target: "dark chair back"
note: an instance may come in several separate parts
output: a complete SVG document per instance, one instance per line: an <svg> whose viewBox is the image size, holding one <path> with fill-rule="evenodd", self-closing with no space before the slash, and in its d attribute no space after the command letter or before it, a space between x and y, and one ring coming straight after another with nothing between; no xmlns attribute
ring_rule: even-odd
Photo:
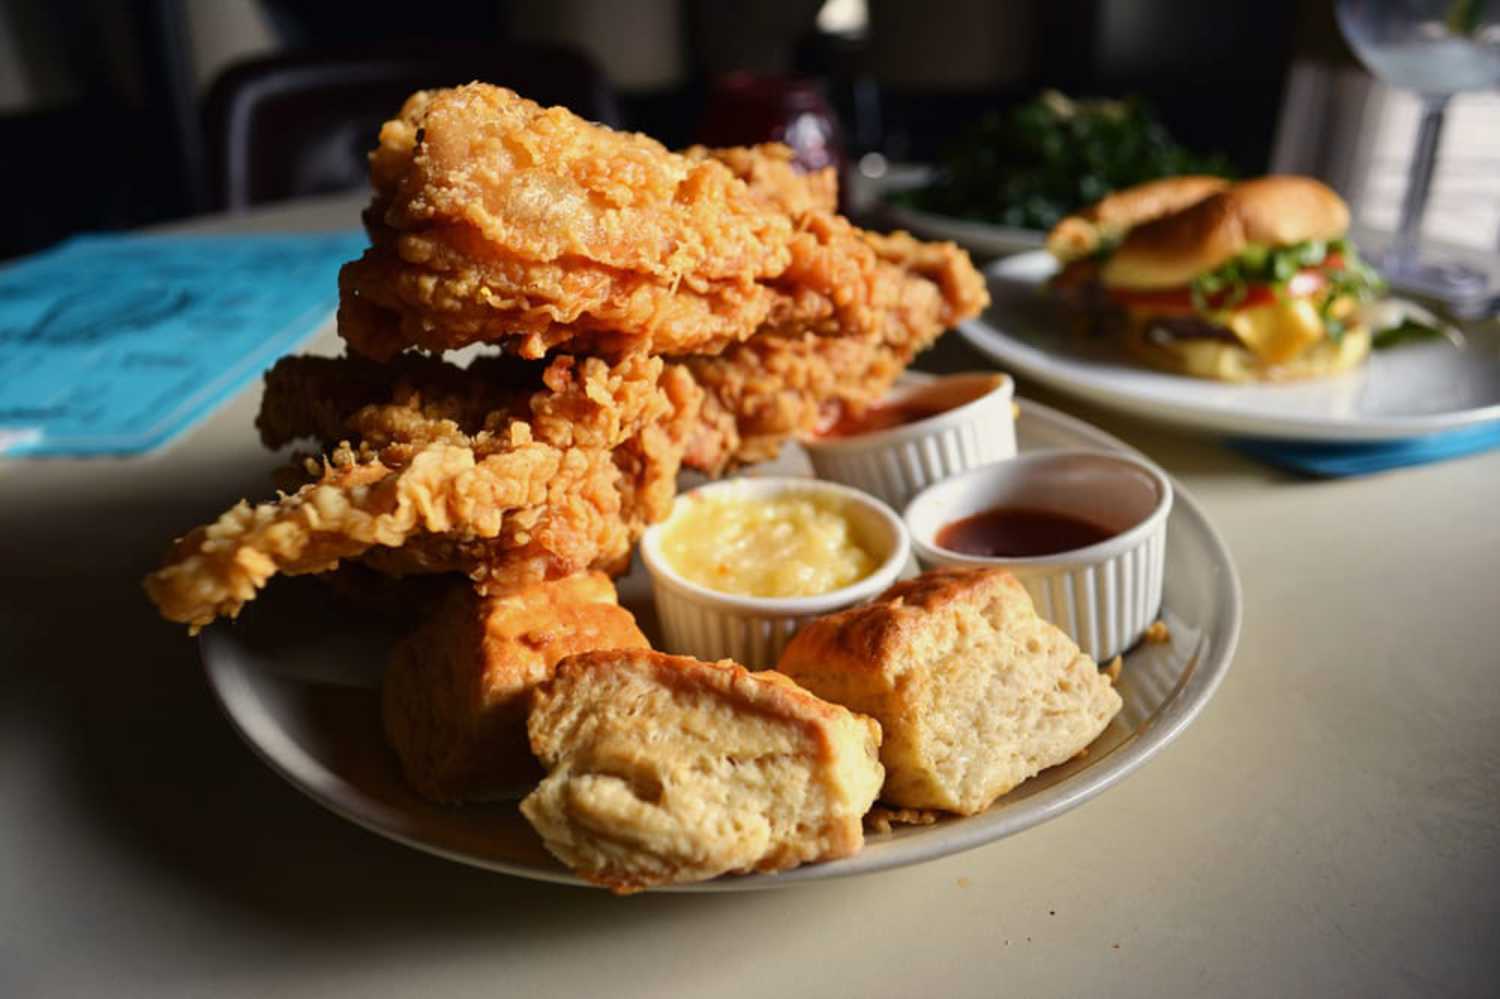
<svg viewBox="0 0 1500 999"><path fill-rule="evenodd" d="M213 84L204 110L215 199L219 207L238 212L258 203L362 187L367 180L367 154L375 144L380 125L395 114L412 91L480 80L505 86L545 105L562 104L581 116L613 126L622 124L615 96L602 72L584 55L562 47L498 44L478 46L406 47L401 50L279 55L240 63L225 71Z"/></svg>

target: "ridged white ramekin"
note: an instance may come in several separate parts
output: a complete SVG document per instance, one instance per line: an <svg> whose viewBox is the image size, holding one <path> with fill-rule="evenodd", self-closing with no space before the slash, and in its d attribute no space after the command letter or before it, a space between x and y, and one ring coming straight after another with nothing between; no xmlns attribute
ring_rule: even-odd
<svg viewBox="0 0 1500 999"><path fill-rule="evenodd" d="M730 658L752 669L773 668L786 644L804 621L869 600L892 584L909 559L910 546L905 527L895 512L875 498L848 487L807 478L770 477L734 479L705 485L678 496L672 517L646 530L639 549L650 575L665 651L710 660ZM684 510L703 496L722 496L728 493L752 502L787 493L832 495L841 501L860 538L877 560L877 568L868 576L844 588L816 596L777 598L752 597L718 592L686 579L673 568L661 549L665 534ZM703 538L703 545L713 545L714 538Z"/></svg>
<svg viewBox="0 0 1500 999"><path fill-rule="evenodd" d="M878 497L899 510L922 489L967 470L1015 456L1016 450L1013 404L1014 384L1010 376L993 372L960 374L902 385L880 402L891 405L914 393L949 386L959 396L975 392L981 382L994 386L971 400L942 413L901 426L850 437L814 438L801 442L819 478L849 485Z"/></svg>
<svg viewBox="0 0 1500 999"><path fill-rule="evenodd" d="M968 472L923 491L906 508L905 519L918 560L924 566L1000 566L1016 574L1032 597L1039 614L1065 631L1093 659L1103 663L1133 646L1161 612L1167 522L1173 497L1170 481L1160 469L1146 461L1119 453L1062 450L1034 452ZM1070 514L1120 532L1105 541L1070 552L1029 558L993 558L962 554L939 547L934 539L941 528L954 521L998 507L1032 508Z"/></svg>

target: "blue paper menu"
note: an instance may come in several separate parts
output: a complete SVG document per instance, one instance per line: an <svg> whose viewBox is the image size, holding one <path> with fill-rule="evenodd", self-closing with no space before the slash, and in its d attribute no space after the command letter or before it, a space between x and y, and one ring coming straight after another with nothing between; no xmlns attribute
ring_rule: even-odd
<svg viewBox="0 0 1500 999"><path fill-rule="evenodd" d="M302 235L205 236L87 235L0 269L0 455L131 455L158 448L195 424L319 328L336 304L338 266L359 255L368 241L362 232L356 231Z"/></svg>

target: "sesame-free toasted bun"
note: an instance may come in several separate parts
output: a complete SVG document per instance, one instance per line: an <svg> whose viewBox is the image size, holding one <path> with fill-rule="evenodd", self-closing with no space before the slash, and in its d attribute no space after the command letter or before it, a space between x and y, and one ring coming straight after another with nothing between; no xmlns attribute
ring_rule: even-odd
<svg viewBox="0 0 1500 999"><path fill-rule="evenodd" d="M618 605L614 585L602 572L588 572L491 596L478 595L468 581L459 582L413 634L397 644L383 682L383 724L410 786L424 796L445 803L493 798L537 779L541 772L530 752L525 723L532 689L551 676L558 660L576 653L601 649L650 647L630 612Z"/></svg>
<svg viewBox="0 0 1500 999"><path fill-rule="evenodd" d="M890 805L973 814L1036 773L1074 757L1099 736L1123 704L1110 681L1064 632L1039 617L1023 585L1006 570L945 568L894 585L872 603L816 619L803 627L784 650L778 669L818 695L874 717L882 726L881 760L887 771L881 799Z"/></svg>
<svg viewBox="0 0 1500 999"><path fill-rule="evenodd" d="M872 720L821 700L778 672L751 672L729 660L713 663L647 651L624 650L576 655L559 663L555 676L535 693L527 725L533 750L549 774L519 806L549 851L586 879L621 894L663 884L699 881L732 872L773 871L853 854L863 846L862 817L874 801L884 776L879 759L880 729Z"/></svg>
<svg viewBox="0 0 1500 999"><path fill-rule="evenodd" d="M1063 264L1090 256L1104 246L1117 242L1134 228L1155 219L1181 210L1227 187L1230 182L1218 176L1185 175L1154 180L1114 192L1097 202L1059 222L1048 235L1047 249Z"/></svg>
<svg viewBox="0 0 1500 999"><path fill-rule="evenodd" d="M1212 271L1254 245L1277 247L1309 240L1329 240L1345 235L1350 220L1347 205L1331 188L1311 178L1292 176L1269 176L1237 183L1182 210L1133 229L1101 269L1101 280L1106 287L1146 290L1183 287L1204 272Z"/></svg>
<svg viewBox="0 0 1500 999"><path fill-rule="evenodd" d="M1288 360L1270 364L1243 346L1216 340L1178 340L1153 338L1149 325L1143 324L1131 329L1124 337L1125 347L1133 356L1158 369L1207 379L1240 383L1291 381L1330 376L1356 367L1370 354L1371 334L1363 327L1348 328L1337 342L1325 338Z"/></svg>

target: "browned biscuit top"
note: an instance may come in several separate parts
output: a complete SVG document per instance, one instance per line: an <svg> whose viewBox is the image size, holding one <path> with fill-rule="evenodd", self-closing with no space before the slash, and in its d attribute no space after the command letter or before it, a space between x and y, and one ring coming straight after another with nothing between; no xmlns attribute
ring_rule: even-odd
<svg viewBox="0 0 1500 999"><path fill-rule="evenodd" d="M806 624L789 644L782 661L837 654L843 669L876 672L886 669L897 647L909 641L914 633L934 626L933 612L962 604L981 605L1005 598L1030 600L1019 581L1005 569L948 567L931 570L915 578L896 583L870 603L825 616Z"/></svg>

